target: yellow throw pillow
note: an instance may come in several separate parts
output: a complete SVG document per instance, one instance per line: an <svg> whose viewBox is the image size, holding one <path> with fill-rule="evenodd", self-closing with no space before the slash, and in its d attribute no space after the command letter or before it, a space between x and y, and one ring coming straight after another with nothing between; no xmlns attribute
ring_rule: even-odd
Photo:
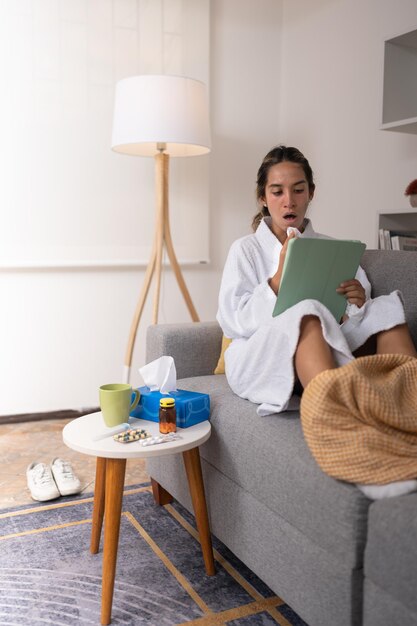
<svg viewBox="0 0 417 626"><path fill-rule="evenodd" d="M214 374L225 374L224 354L226 350L229 346L232 341L232 339L228 338L223 335L222 338L221 351L219 359L216 367L214 371Z"/></svg>

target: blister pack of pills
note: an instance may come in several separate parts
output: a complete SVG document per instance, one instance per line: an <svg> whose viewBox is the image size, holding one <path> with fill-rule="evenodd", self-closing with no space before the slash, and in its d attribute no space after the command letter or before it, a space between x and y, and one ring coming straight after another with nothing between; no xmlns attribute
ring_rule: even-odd
<svg viewBox="0 0 417 626"><path fill-rule="evenodd" d="M151 437L147 439L140 442L143 447L155 445L170 442L182 438L176 433L170 433L168 434Z"/></svg>
<svg viewBox="0 0 417 626"><path fill-rule="evenodd" d="M114 435L113 438L116 441L122 443L128 443L139 440L145 440L151 437L150 433L143 429L130 429L123 432Z"/></svg>

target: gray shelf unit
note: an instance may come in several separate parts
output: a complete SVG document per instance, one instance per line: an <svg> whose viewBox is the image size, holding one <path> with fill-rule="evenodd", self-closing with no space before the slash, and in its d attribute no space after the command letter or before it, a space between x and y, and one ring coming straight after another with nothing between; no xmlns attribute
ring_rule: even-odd
<svg viewBox="0 0 417 626"><path fill-rule="evenodd" d="M417 212L405 212L401 213L380 213L379 216L378 225L379 229L385 229L391 231L407 233L417 232ZM379 238L378 240L378 246L380 249Z"/></svg>
<svg viewBox="0 0 417 626"><path fill-rule="evenodd" d="M408 232L417 231L417 212L404 212L402 213L383 213L379 214L379 228L381 228L390 230Z"/></svg>
<svg viewBox="0 0 417 626"><path fill-rule="evenodd" d="M384 41L384 49L383 92L382 130L386 130L417 134L417 29Z"/></svg>

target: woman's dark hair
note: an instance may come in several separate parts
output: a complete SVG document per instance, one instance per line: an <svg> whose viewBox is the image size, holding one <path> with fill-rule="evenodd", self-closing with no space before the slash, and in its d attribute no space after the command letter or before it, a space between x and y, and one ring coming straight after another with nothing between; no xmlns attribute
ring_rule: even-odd
<svg viewBox="0 0 417 626"><path fill-rule="evenodd" d="M284 162L290 162L299 164L303 169L308 185L309 190L312 194L315 188L313 176L313 172L308 161L304 156L297 148L282 145L272 148L264 158L257 174L256 189L256 197L259 204L265 196L265 189L270 168L275 165ZM262 208L254 217L252 223L252 227L255 232L263 217L269 216L268 208L262 204Z"/></svg>

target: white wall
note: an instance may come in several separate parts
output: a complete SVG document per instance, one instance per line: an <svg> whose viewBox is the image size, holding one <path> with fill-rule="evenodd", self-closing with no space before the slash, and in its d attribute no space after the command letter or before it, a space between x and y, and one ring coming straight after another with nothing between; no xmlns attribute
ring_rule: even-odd
<svg viewBox="0 0 417 626"><path fill-rule="evenodd" d="M154 165L151 159L127 157L110 151L115 82L134 74L163 73L189 76L209 83L209 0L38 0L4 0L0 5L0 69L4 94L0 102L0 118L3 122L0 158L0 168L3 174L0 190L0 204L13 219L8 228L0 230L0 267L124 264L146 261L150 256L153 230ZM208 229L192 229L187 239L184 232L190 210L198 211L200 224L208 224L208 158L195 159L175 159L171 166L174 174L170 190L173 233L176 237L178 258L189 260L208 260Z"/></svg>
<svg viewBox="0 0 417 626"><path fill-rule="evenodd" d="M123 269L58 269L0 271L0 360L1 376L0 415L98 406L97 389L101 383L120 381L130 324L143 277L143 270ZM257 167L266 150L276 142L278 125L277 104L279 96L281 2L274 0L211 0L211 34L210 79L213 143L210 159L210 265L205 267L185 267L184 276L201 320L214 320L222 265L232 239L248 231L255 208L254 183ZM190 321L172 273L168 269L163 280L160 322ZM150 296L141 323L135 348L131 384L142 384L137 370L144 362L145 329L150 322L152 300ZM3 229L13 229L16 225L6 207L1 207ZM19 151L15 161L17 185L24 185L25 181L19 178ZM81 0L75 5L80 9L97 4L91 0ZM125 8L133 4L124 0L112 0ZM267 83L270 97L265 98L264 90ZM62 229L66 224L66 219L61 218ZM31 189L26 189L28 199ZM68 178L74 173L69 169ZM44 0L32 0L39 4Z"/></svg>
<svg viewBox="0 0 417 626"><path fill-rule="evenodd" d="M335 236L361 238L371 247L376 247L377 212L405 211L409 207L403 193L408 182L417 176L417 136L380 131L381 111L383 39L417 27L415 0L256 0L211 0L211 33L210 78L213 148L210 158L210 267L187 267L183 273L202 321L214 318L221 271L231 240L250 231L251 218L255 210L254 193L256 170L266 151L279 141L298 146L306 153L316 174L317 192L311 214L317 228ZM144 271L114 270L89 271L0 272L0 357L1 375L0 414L97 406L97 388L101 383L120 380L129 327ZM188 321L189 317L170 271L164 277L161 322ZM143 317L134 356L132 383L141 384L136 368L144 362L145 329L150 320L150 302ZM11 227L11 216L1 207L3 227Z"/></svg>
<svg viewBox="0 0 417 626"><path fill-rule="evenodd" d="M309 159L315 173L317 187L316 196L310 210L316 229L337 237L361 239L371 248L377 247L378 212L398 212L412 210L404 194L405 186L417 176L417 136L378 130L382 120L382 87L383 39L417 28L417 6L415 0L299 0L284 0L283 19L282 61L283 65L280 102L280 136L283 141L299 147Z"/></svg>
<svg viewBox="0 0 417 626"><path fill-rule="evenodd" d="M238 237L249 233L253 215L257 212L255 198L255 184L257 170L264 155L279 140L278 129L278 104L280 96L281 52L281 2L276 0L259 0L255 3L250 0L212 0L211 79L212 115L214 142L211 160L211 252L217 270L221 271L231 242Z"/></svg>

